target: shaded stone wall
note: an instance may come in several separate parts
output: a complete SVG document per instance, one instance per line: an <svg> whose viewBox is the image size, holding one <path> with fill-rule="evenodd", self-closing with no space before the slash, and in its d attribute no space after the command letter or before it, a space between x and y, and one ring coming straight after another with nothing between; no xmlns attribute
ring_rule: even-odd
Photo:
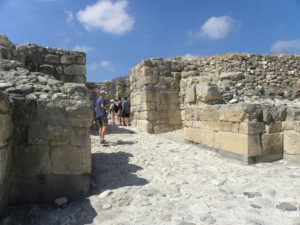
<svg viewBox="0 0 300 225"><path fill-rule="evenodd" d="M90 126L93 119L93 110L89 98L90 92L84 84L74 83L65 83L50 74L40 72L34 72L32 68L28 69L21 61L3 59L10 58L9 54L1 47L0 66L0 180L0 214L7 201L12 204L52 202L54 198L65 196L71 200L79 198L87 194L89 190L91 163L90 136Z"/></svg>
<svg viewBox="0 0 300 225"><path fill-rule="evenodd" d="M86 85L91 91L91 93L98 96L101 90L106 90L108 93L107 99L114 99L118 97L123 97L121 98L128 97L129 99L130 95L130 82L128 77L124 77L126 78L122 78L110 81L104 82L94 83L90 82L86 83Z"/></svg>
<svg viewBox="0 0 300 225"><path fill-rule="evenodd" d="M10 166L11 158L10 160L11 150L11 145L12 125L11 112L11 108L9 100L7 96L0 92L0 214L3 209L7 203L8 199L9 178L10 174Z"/></svg>
<svg viewBox="0 0 300 225"><path fill-rule="evenodd" d="M203 57L188 59L178 58L145 60L131 70L132 109L134 116L134 125L149 132L156 133L170 131L180 127L185 127L185 139L208 146L221 153L250 162L265 161L271 161L282 158L284 149L286 154L300 154L299 143L300 138L298 130L298 117L300 105L299 99L300 87L300 56L288 55L256 55L235 54L229 55L209 57Z"/></svg>
<svg viewBox="0 0 300 225"><path fill-rule="evenodd" d="M5 59L18 61L22 63L22 67L27 69L33 72L40 72L54 76L58 80L66 82L85 83L86 79L85 74L86 74L86 70L85 66L86 62L86 57L84 52L69 51L45 47L34 44L16 45L12 44L6 36L0 34L0 57Z"/></svg>

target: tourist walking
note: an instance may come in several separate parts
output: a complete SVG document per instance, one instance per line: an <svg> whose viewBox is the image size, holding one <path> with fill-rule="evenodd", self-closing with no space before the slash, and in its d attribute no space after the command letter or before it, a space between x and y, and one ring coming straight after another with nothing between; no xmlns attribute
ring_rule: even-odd
<svg viewBox="0 0 300 225"><path fill-rule="evenodd" d="M108 121L106 107L106 103L105 99L107 92L103 90L101 92L100 90L100 95L96 102L96 117L99 123L99 128L100 144L104 144L106 143L104 138L105 136L108 124Z"/></svg>
<svg viewBox="0 0 300 225"><path fill-rule="evenodd" d="M114 99L111 99L110 103L109 112L111 116L113 126L114 124L115 126L115 103Z"/></svg>
<svg viewBox="0 0 300 225"><path fill-rule="evenodd" d="M122 105L122 113L123 121L123 125L126 126L130 125L130 104L127 98L128 97L125 97L123 102Z"/></svg>
<svg viewBox="0 0 300 225"><path fill-rule="evenodd" d="M119 125L122 125L122 121L123 123L122 118L122 102L121 97L118 97L118 103L117 101L118 109L118 115Z"/></svg>

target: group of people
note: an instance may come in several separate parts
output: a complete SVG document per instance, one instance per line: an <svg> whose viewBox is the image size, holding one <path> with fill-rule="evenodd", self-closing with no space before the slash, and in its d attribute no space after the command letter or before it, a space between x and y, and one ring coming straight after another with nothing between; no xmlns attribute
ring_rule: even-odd
<svg viewBox="0 0 300 225"><path fill-rule="evenodd" d="M94 98L95 116L96 121L98 124L99 128L100 144L107 144L107 143L104 138L107 130L108 124L108 115L110 115L112 120L112 124L115 125L116 123L116 117L120 125L122 125L126 126L130 125L130 104L126 96L122 101L122 98L120 97L113 99L110 100L110 105L106 99L107 93L106 91L102 90L99 94L99 98L95 99Z"/></svg>

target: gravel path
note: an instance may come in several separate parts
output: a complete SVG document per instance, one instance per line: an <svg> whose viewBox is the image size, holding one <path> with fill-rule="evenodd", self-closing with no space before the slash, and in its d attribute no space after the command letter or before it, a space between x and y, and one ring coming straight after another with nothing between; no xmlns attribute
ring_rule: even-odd
<svg viewBox="0 0 300 225"><path fill-rule="evenodd" d="M32 223L26 224L47 224L79 225L83 224L114 225L198 225L206 224L229 225L236 224L240 225L249 224L257 225L261 224L276 225L300 224L300 166L299 159L288 159L270 163L259 164L248 166L236 161L221 157L212 152L184 142L180 131L159 135L152 135L137 131L135 128L116 128L112 130L113 134L107 135L107 140L112 144L108 147L99 146L98 136L92 136L93 167L92 182L92 195L86 199L74 202L64 209L48 209L35 206L26 214L36 211L38 215L32 219Z"/></svg>

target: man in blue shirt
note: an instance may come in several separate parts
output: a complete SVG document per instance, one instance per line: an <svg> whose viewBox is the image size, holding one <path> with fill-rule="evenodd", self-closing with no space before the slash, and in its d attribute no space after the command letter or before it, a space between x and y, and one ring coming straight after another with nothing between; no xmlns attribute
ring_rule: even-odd
<svg viewBox="0 0 300 225"><path fill-rule="evenodd" d="M122 105L122 110L123 124L124 126L128 126L130 123L130 104L128 100L127 101L127 97L125 97L123 102Z"/></svg>
<svg viewBox="0 0 300 225"><path fill-rule="evenodd" d="M105 144L105 141L104 136L105 136L108 124L108 121L106 109L105 97L107 93L107 92L103 90L101 91L100 92L100 97L97 99L96 104L96 117L99 123L99 128L100 144Z"/></svg>

